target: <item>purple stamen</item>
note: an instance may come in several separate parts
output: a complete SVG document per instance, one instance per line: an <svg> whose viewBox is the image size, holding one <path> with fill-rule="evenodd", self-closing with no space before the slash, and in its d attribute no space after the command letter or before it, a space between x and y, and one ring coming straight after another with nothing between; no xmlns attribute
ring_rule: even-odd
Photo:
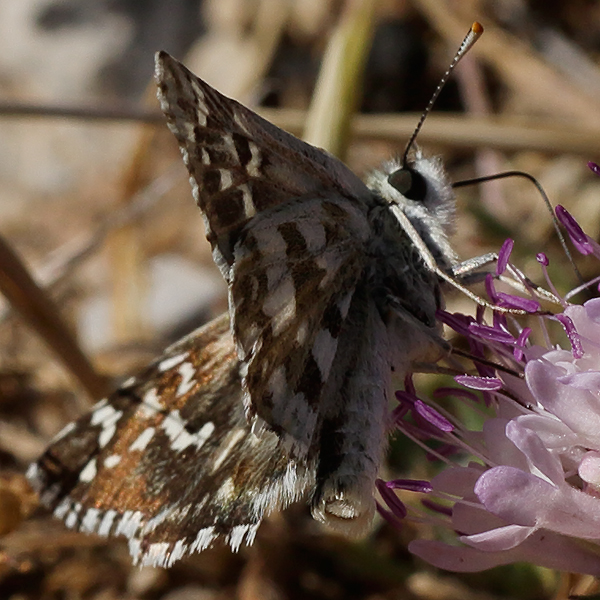
<svg viewBox="0 0 600 600"><path fill-rule="evenodd" d="M382 507L379 502L376 502L376 510L381 516L383 518L394 527L398 529L402 529L402 521L391 512Z"/></svg>
<svg viewBox="0 0 600 600"><path fill-rule="evenodd" d="M600 166L594 162L591 161L587 163L587 165L595 174L600 176Z"/></svg>
<svg viewBox="0 0 600 600"><path fill-rule="evenodd" d="M418 399L418 397L412 393L405 390L398 390L394 393L397 399L402 405L406 406L411 409L413 408L415 403Z"/></svg>
<svg viewBox="0 0 600 600"><path fill-rule="evenodd" d="M391 489L399 489L416 492L423 493L428 493L432 492L433 488L430 482L425 480L398 479L396 480L392 480L387 482L386 486Z"/></svg>
<svg viewBox="0 0 600 600"><path fill-rule="evenodd" d="M420 400L417 400L414 407L417 414L421 416L427 422L443 432L451 432L454 428L451 422L449 421L433 408Z"/></svg>
<svg viewBox="0 0 600 600"><path fill-rule="evenodd" d="M505 314L494 312L493 315L493 328L503 331L508 331L508 323Z"/></svg>
<svg viewBox="0 0 600 600"><path fill-rule="evenodd" d="M503 244L498 254L498 259L496 267L496 274L500 275L505 272L514 245L514 241L512 239L508 238Z"/></svg>
<svg viewBox="0 0 600 600"><path fill-rule="evenodd" d="M436 502L434 502L426 498L421 500L421 504L428 509L433 511L447 516L451 518L453 513L451 507L442 505Z"/></svg>
<svg viewBox="0 0 600 600"><path fill-rule="evenodd" d="M557 217L561 224L565 227L572 242L577 249L581 254L586 255L593 253L593 249L589 241L588 237L583 231L577 222L563 206L557 204L555 211Z"/></svg>
<svg viewBox="0 0 600 600"><path fill-rule="evenodd" d="M405 518L408 513L406 506L391 489L387 487L385 482L380 479L376 479L376 485L377 489L382 498L395 516L401 519Z"/></svg>
<svg viewBox="0 0 600 600"><path fill-rule="evenodd" d="M524 355L523 350L526 346L527 339L528 339L532 331L530 327L525 327L521 332L517 340L516 345L513 352L514 356L517 361L521 361Z"/></svg>
<svg viewBox="0 0 600 600"><path fill-rule="evenodd" d="M442 310L436 310L436 318L441 322L449 327L461 335L468 336L468 326L473 321L472 317L456 313L452 314Z"/></svg>
<svg viewBox="0 0 600 600"><path fill-rule="evenodd" d="M563 314L558 314L554 316L563 326L572 346L572 351L574 358L581 358L584 354L580 335L578 333L571 319L567 316Z"/></svg>
<svg viewBox="0 0 600 600"><path fill-rule="evenodd" d="M489 273L487 273L485 281L485 286L486 292L492 303L497 303L497 297L494 282L493 276Z"/></svg>
<svg viewBox="0 0 600 600"><path fill-rule="evenodd" d="M472 323L469 327L469 333L474 336L487 341L492 341L499 342L504 344L513 345L515 340L513 336L509 333L496 328L476 323Z"/></svg>
<svg viewBox="0 0 600 600"><path fill-rule="evenodd" d="M498 292L497 295L499 303L502 307L516 308L520 310L523 310L529 313L534 313L539 311L541 307L540 303L537 301L532 299L515 296L511 294L507 294L502 292Z"/></svg>
<svg viewBox="0 0 600 600"><path fill-rule="evenodd" d="M403 421L405 416L409 413L410 409L408 405L403 403L393 409L391 413L391 419L394 424L398 425Z"/></svg>
<svg viewBox="0 0 600 600"><path fill-rule="evenodd" d="M503 384L500 379L493 377L486 378L467 375L459 375L454 377L454 379L457 383L466 387L480 391L495 391L501 389Z"/></svg>

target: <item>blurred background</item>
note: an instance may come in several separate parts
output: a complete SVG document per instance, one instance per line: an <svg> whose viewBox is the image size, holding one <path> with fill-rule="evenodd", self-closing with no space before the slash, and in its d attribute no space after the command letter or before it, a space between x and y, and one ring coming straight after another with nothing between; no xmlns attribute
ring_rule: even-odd
<svg viewBox="0 0 600 600"><path fill-rule="evenodd" d="M325 533L300 505L272 517L260 529L256 546L234 555L221 546L180 562L172 570L132 568L124 543L68 532L39 509L21 474L59 429L90 406L94 397L143 366L171 342L226 309L226 288L213 262L176 144L159 114L152 78L154 51L166 49L209 83L298 135L302 134L322 61L331 39L357 5L371 9L359 37L367 39L361 83L352 87L349 104L324 101L326 115L355 108L358 114L336 150L361 177L402 149L472 21L481 21L486 32L444 89L418 140L426 153L442 155L452 181L518 168L538 178L553 203L566 206L595 240L600 231L600 182L585 165L590 160L600 161L600 3L589 0L379 0L171 0L1 0L0 5L0 237L0 282L5 292L17 272L17 292L10 302L0 299L0 593L1 599L240 599L560 598L571 583L552 572L520 565L469 577L437 572L408 555L406 541L424 533L411 524L399 532L379 521L368 540L355 545ZM453 245L462 259L498 249L506 237L515 238L514 262L536 281L543 282L534 254L543 250L550 255L552 278L563 294L577 282L559 247L549 215L531 182L513 179L458 189L458 228ZM432 469L401 441L393 444L390 472L397 476L427 476ZM82 353L71 360L62 343L62 322ZM473 313L472 302L453 294L450 306ZM592 263L577 260L585 277L595 276ZM42 292L19 269L19 255ZM39 303L46 317L31 317ZM327 77L317 92L326 98Z"/></svg>

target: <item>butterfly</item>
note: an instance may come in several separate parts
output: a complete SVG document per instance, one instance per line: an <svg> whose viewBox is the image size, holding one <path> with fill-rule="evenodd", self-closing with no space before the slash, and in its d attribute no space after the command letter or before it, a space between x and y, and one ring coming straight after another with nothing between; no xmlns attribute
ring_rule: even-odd
<svg viewBox="0 0 600 600"><path fill-rule="evenodd" d="M30 466L27 477L45 505L70 528L101 534L126 536L134 563L167 567L189 553L201 551L220 538L234 550L251 543L264 516L306 497L315 519L351 537L367 533L375 511L374 484L386 445L392 371L402 378L415 362L440 356L440 330L434 314L442 305L441 280L428 261L431 256L441 271L448 273L457 262L448 240L454 225L454 195L438 158L426 158L415 148L363 182L339 160L285 132L202 81L164 51L155 56L159 101L181 150L216 263L229 287L229 311L172 346L155 362L57 435L39 460Z"/></svg>

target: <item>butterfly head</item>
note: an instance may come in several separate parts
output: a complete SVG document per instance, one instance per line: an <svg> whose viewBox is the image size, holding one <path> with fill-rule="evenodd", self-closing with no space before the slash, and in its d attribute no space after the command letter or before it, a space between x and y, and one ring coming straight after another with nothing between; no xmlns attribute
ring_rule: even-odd
<svg viewBox="0 0 600 600"><path fill-rule="evenodd" d="M399 208L409 220L434 255L452 263L455 258L447 239L455 230L455 196L447 175L438 157L424 157L418 148L406 161L393 160L383 165L382 169L373 173L367 181L368 187L390 205Z"/></svg>

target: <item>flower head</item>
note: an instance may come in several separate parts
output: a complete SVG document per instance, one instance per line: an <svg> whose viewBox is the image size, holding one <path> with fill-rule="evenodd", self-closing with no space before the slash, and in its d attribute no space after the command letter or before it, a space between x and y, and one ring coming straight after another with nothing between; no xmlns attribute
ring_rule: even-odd
<svg viewBox="0 0 600 600"><path fill-rule="evenodd" d="M450 391L471 404L477 396L468 389L480 391L493 414L485 418L480 432L471 430L436 404L429 403L427 413L422 407L423 403L410 391L398 394L401 404L396 411L398 427L448 465L427 486L425 481L411 488L409 483L387 482L387 492L399 488L417 490L428 495L424 505L434 511L408 510L408 517L443 525L456 532L456 544L427 540L414 540L409 547L410 551L438 567L458 571L477 571L512 562L525 561L551 568L600 576L600 299L593 299L582 305L571 305L564 301L564 313L544 318L558 321L564 329L570 347L532 345L529 341L531 330L523 327L514 333L503 315L495 316L493 327L465 316L442 313L440 319L467 337L478 374L459 376L455 380L467 389ZM571 224L583 252L596 251L574 220ZM399 511L389 502L391 513L399 519L405 518L406 507ZM465 451L474 458L469 462L456 462L447 457L465 457ZM520 304L497 294L497 301L512 306ZM490 359L500 368L490 367ZM485 355L488 361L477 363Z"/></svg>

